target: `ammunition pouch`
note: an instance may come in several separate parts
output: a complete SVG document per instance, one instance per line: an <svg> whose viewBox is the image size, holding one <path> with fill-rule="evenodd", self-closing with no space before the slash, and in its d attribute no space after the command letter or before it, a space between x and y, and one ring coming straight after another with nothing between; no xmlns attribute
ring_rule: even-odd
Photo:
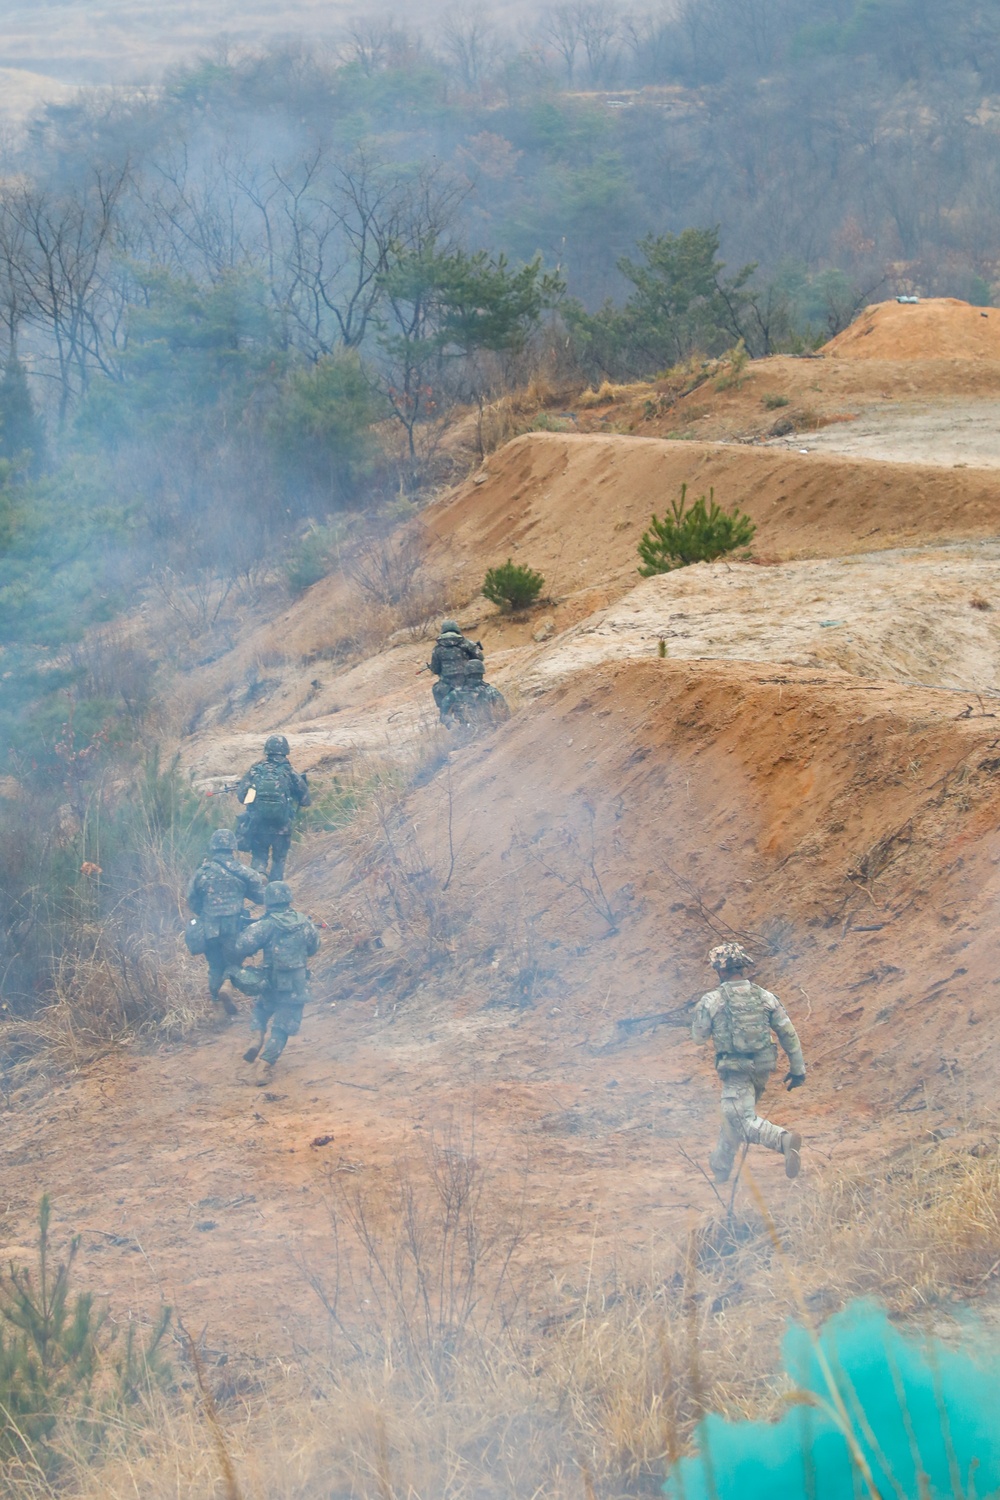
<svg viewBox="0 0 1000 1500"><path fill-rule="evenodd" d="M184 940L189 953L195 956L203 956L206 951L206 944L207 940L205 926L200 916L193 916L186 925L184 932Z"/></svg>

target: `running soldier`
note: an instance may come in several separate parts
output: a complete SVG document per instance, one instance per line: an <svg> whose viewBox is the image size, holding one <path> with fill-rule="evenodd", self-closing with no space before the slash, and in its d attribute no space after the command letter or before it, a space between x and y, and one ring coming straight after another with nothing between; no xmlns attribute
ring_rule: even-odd
<svg viewBox="0 0 1000 1500"><path fill-rule="evenodd" d="M800 1166L801 1136L757 1116L756 1105L777 1062L777 1047L771 1036L775 1032L788 1058L789 1070L783 1082L790 1091L805 1083L806 1069L797 1032L776 996L742 976L753 962L739 944L730 942L712 949L708 959L719 975L719 987L702 996L697 1005L691 1032L696 1043L713 1039L717 1070L722 1081L722 1129L709 1161L717 1183L727 1182L740 1144L759 1144L784 1155L786 1177L797 1177Z"/></svg>
<svg viewBox="0 0 1000 1500"><path fill-rule="evenodd" d="M288 740L282 735L272 734L266 740L264 746L265 758L252 766L237 783L236 794L244 809L239 821L240 846L252 854L252 867L273 881L282 880L290 846L293 821L298 808L310 806L307 776L294 771L290 764Z"/></svg>
<svg viewBox="0 0 1000 1500"><path fill-rule="evenodd" d="M293 910L291 906L291 890L284 881L269 883L264 894L265 916L245 929L235 948L241 959L262 950L264 962L260 970L244 969L241 977L245 986L248 975L258 976L250 1027L258 1034L256 1042L244 1054L244 1060L252 1063L259 1057L270 1069L280 1056L289 1037L298 1034L305 1004L309 998L307 961L319 948L319 932L310 918ZM265 1047L265 1036L270 1022L270 1034Z"/></svg>
<svg viewBox="0 0 1000 1500"><path fill-rule="evenodd" d="M244 902L248 899L258 906L263 902L266 882L261 874L236 859L237 839L230 830L220 829L212 833L207 855L192 878L187 895L188 906L198 919L201 929L200 938L208 965L209 992L213 1001L221 1001L228 1016L236 1015L237 1009L229 995L221 996L220 991L227 977L232 981L239 964L235 944L241 930L251 919Z"/></svg>

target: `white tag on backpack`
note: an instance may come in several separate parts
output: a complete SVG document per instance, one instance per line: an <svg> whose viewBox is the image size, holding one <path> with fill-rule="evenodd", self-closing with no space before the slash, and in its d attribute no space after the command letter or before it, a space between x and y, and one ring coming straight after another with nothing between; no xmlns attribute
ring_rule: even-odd
<svg viewBox="0 0 1000 1500"><path fill-rule="evenodd" d="M243 800L245 806L252 804L256 798L256 788L252 785L248 790Z"/></svg>

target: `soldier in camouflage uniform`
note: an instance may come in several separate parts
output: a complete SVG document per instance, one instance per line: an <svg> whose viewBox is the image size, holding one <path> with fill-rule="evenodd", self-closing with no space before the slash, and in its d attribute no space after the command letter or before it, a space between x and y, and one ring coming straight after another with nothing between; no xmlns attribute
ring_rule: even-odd
<svg viewBox="0 0 1000 1500"><path fill-rule="evenodd" d="M254 1062L260 1054L263 1063L272 1066L281 1054L289 1037L299 1032L305 1002L309 999L307 961L319 948L319 933L312 920L291 908L291 890L284 881L269 883L264 894L265 916L248 927L237 941L236 950L242 959L262 949L264 961L260 971L244 970L242 975L259 974L259 983L251 1018L251 1026L259 1040L244 1053L244 1061ZM270 1021L270 1034L265 1047L264 1039Z"/></svg>
<svg viewBox="0 0 1000 1500"><path fill-rule="evenodd" d="M191 880L187 895L188 906L201 921L204 935L204 951L208 964L209 991L213 1001L221 1000L227 1014L236 1015L236 1007L229 996L219 996L226 977L233 979L233 971L239 964L234 945L242 927L250 919L244 902L248 899L258 905L263 902L266 882L262 876L236 859L237 839L230 830L220 829L211 834L208 853Z"/></svg>
<svg viewBox="0 0 1000 1500"><path fill-rule="evenodd" d="M727 1182L738 1150L743 1142L760 1144L784 1155L786 1177L797 1177L800 1164L801 1136L757 1116L756 1107L777 1061L777 1049L771 1034L775 1032L788 1058L789 1070L783 1082L790 1091L804 1084L806 1073L801 1047L794 1025L775 996L742 976L752 961L739 944L727 942L712 950L708 959L719 975L719 987L702 996L697 1006L691 1032L696 1042L714 1041L717 1070L722 1080L722 1131L709 1161L717 1182Z"/></svg>
<svg viewBox="0 0 1000 1500"><path fill-rule="evenodd" d="M435 703L443 720L448 710L448 701L456 688L471 687L483 682L485 672L482 644L465 638L455 620L444 620L431 656L430 669L439 679L432 688Z"/></svg>
<svg viewBox="0 0 1000 1500"><path fill-rule="evenodd" d="M297 808L310 806L307 776L294 771L288 759L289 747L287 739L275 733L267 738L264 745L265 758L252 766L237 783L236 794L245 809L240 819L241 847L251 852L253 868L267 875L269 858L271 862L269 877L273 881L282 879L290 846L293 821Z"/></svg>

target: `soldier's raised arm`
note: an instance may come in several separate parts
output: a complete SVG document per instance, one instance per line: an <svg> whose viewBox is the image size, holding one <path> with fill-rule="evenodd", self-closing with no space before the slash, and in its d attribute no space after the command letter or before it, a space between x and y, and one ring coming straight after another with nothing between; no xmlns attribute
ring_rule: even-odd
<svg viewBox="0 0 1000 1500"><path fill-rule="evenodd" d="M270 934L271 924L266 916L253 922L236 938L234 947L238 957L242 959L250 956L260 950L266 942Z"/></svg>
<svg viewBox="0 0 1000 1500"><path fill-rule="evenodd" d="M240 864L239 868L247 897L253 904L262 905L267 883L266 877L260 872L251 867Z"/></svg>

